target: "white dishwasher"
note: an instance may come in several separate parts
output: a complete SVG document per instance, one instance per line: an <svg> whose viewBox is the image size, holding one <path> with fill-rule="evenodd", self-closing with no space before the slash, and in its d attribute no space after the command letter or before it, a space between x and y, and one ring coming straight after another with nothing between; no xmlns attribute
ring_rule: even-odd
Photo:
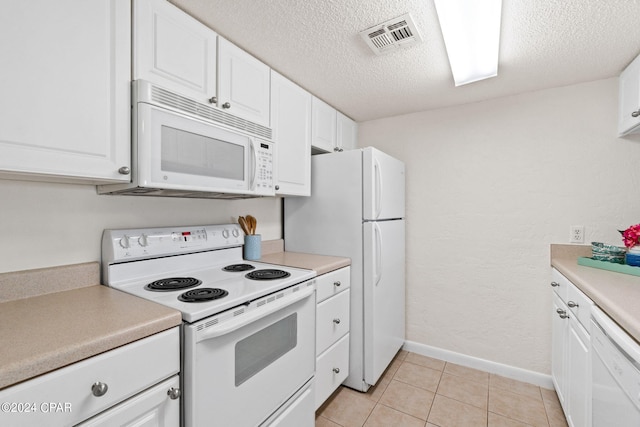
<svg viewBox="0 0 640 427"><path fill-rule="evenodd" d="M593 307L591 323L592 361L592 412L593 418L591 427L640 427L640 345L597 307Z"/></svg>

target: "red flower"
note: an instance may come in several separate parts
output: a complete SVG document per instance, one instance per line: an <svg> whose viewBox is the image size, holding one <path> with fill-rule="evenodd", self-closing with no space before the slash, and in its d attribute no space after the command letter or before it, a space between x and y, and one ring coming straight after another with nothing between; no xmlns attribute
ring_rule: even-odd
<svg viewBox="0 0 640 427"><path fill-rule="evenodd" d="M626 247L630 248L640 243L640 224L638 224L631 226L624 231L620 231L623 237L623 242Z"/></svg>

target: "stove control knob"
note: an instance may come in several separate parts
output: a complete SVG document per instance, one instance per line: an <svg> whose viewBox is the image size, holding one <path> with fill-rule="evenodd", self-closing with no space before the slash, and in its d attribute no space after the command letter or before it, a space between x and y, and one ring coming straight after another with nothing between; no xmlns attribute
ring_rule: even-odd
<svg viewBox="0 0 640 427"><path fill-rule="evenodd" d="M239 234L240 234L237 228L234 228L232 231L233 236L237 238L238 236L239 238Z"/></svg>
<svg viewBox="0 0 640 427"><path fill-rule="evenodd" d="M149 245L149 243L148 238L146 234L141 234L141 235L138 239L138 244L139 242L140 246L145 247Z"/></svg>
<svg viewBox="0 0 640 427"><path fill-rule="evenodd" d="M226 239L230 238L229 237L229 231L226 229L225 228L222 232L222 236Z"/></svg>
<svg viewBox="0 0 640 427"><path fill-rule="evenodd" d="M122 248L126 249L130 248L130 238L126 235L125 235L120 239L119 243Z"/></svg>

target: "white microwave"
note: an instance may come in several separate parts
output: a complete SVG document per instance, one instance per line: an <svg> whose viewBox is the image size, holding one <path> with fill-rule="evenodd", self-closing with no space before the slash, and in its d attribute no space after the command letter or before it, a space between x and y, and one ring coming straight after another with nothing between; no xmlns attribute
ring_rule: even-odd
<svg viewBox="0 0 640 427"><path fill-rule="evenodd" d="M273 173L275 156L273 143L199 117L213 108L196 102L153 85L145 81L133 81L132 159L131 182L127 184L110 184L98 186L98 194L115 194L215 198L243 198L275 195Z"/></svg>

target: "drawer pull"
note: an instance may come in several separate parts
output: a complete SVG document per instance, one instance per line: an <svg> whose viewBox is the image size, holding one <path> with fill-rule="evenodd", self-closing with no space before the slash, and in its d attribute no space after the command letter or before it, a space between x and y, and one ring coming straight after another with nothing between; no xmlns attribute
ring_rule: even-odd
<svg viewBox="0 0 640 427"><path fill-rule="evenodd" d="M170 398L170 399L175 400L181 397L181 391L179 388L171 387L168 391L167 393Z"/></svg>
<svg viewBox="0 0 640 427"><path fill-rule="evenodd" d="M561 285L560 284L556 282L551 282L551 286L553 287L557 287Z"/></svg>
<svg viewBox="0 0 640 427"><path fill-rule="evenodd" d="M339 318L335 318L334 320L333 318L333 323L337 324L341 324L339 323L341 322Z"/></svg>
<svg viewBox="0 0 640 427"><path fill-rule="evenodd" d="M100 382L97 382L92 385L91 390L93 395L97 397L101 397L101 396L105 395L108 390L108 385L104 383Z"/></svg>
<svg viewBox="0 0 640 427"><path fill-rule="evenodd" d="M579 307L579 304L576 303L572 301L568 301L567 303L568 307L572 308Z"/></svg>
<svg viewBox="0 0 640 427"><path fill-rule="evenodd" d="M336 281L335 283L334 281L334 285L335 287L339 287L341 286L341 282L340 281Z"/></svg>
<svg viewBox="0 0 640 427"><path fill-rule="evenodd" d="M340 369L338 368L333 368L333 372L337 374L340 373Z"/></svg>

